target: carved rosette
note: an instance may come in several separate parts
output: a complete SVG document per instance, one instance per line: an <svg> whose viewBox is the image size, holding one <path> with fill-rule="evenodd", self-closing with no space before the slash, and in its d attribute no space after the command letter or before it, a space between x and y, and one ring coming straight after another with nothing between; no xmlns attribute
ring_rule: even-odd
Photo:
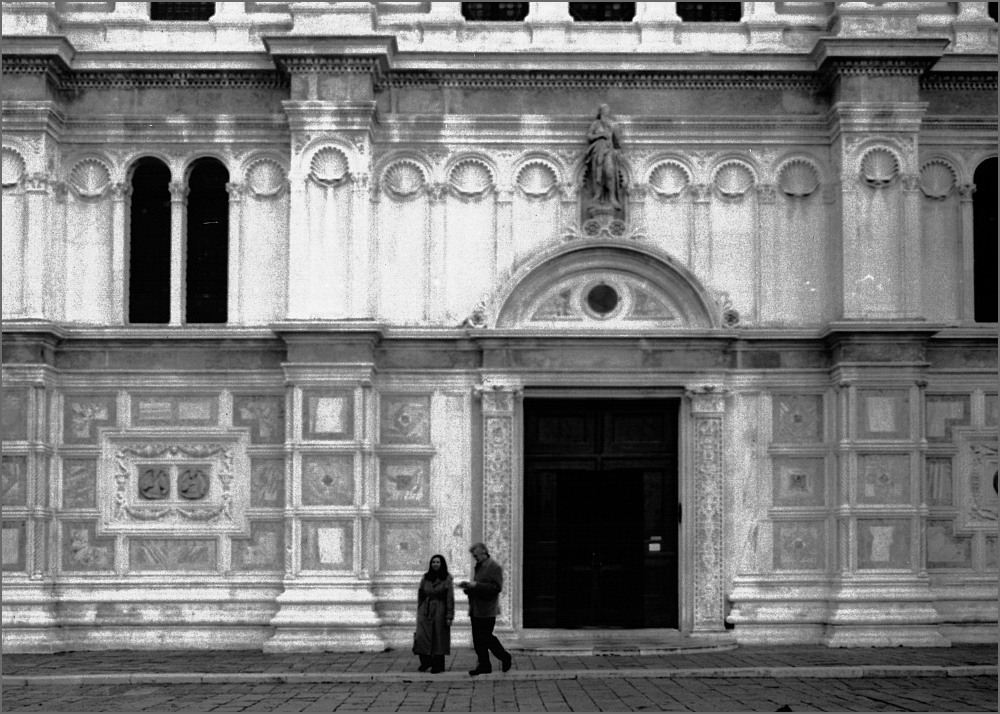
<svg viewBox="0 0 1000 714"><path fill-rule="evenodd" d="M492 555L506 569L510 583L513 548L513 509L515 473L514 410L517 391L516 387L486 382L476 390L482 399L483 414L484 462L484 538ZM501 612L497 622L502 626L511 627L513 610L511 587L505 587L500 593L500 604Z"/></svg>
<svg viewBox="0 0 1000 714"><path fill-rule="evenodd" d="M723 553L723 417L725 405L725 393L720 387L700 386L688 389L687 394L690 400L694 439L693 453L694 493L694 632L724 630Z"/></svg>

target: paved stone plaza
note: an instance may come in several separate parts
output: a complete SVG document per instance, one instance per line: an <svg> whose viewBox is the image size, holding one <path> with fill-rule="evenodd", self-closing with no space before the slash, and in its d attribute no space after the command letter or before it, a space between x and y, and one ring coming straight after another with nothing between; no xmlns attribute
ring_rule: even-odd
<svg viewBox="0 0 1000 714"><path fill-rule="evenodd" d="M416 659L406 653L273 655L256 652L114 652L3 656L3 711L649 711L775 711L786 705L794 711L997 711L997 646L970 645L939 649L864 649L842 650L814 647L747 648L666 655L627 655L586 656L516 653L513 670L472 679L465 672L475 664L472 651L460 650L449 658L447 671L439 675L416 673Z"/></svg>

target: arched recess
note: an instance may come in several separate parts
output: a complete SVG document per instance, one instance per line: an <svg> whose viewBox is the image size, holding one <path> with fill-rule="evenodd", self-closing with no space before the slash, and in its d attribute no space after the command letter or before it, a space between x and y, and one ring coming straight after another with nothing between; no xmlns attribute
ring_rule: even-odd
<svg viewBox="0 0 1000 714"><path fill-rule="evenodd" d="M129 222L128 322L134 324L167 324L170 319L171 215L169 186L172 175L167 165L157 158L143 157L137 161L132 172Z"/></svg>
<svg viewBox="0 0 1000 714"><path fill-rule="evenodd" d="M228 285L229 196L227 188L229 173L226 167L216 158L202 158L193 163L188 178L186 271L185 322L190 324L201 323L226 323L228 318Z"/></svg>
<svg viewBox="0 0 1000 714"><path fill-rule="evenodd" d="M718 311L708 292L688 270L654 248L607 242L565 246L555 252L543 255L517 272L499 298L495 326L499 328L521 327L560 330L710 329L721 326Z"/></svg>
<svg viewBox="0 0 1000 714"><path fill-rule="evenodd" d="M997 175L998 167L997 158L993 157L982 162L977 168L974 175L975 192L973 196L973 256L974 320L978 322L998 322L998 306L997 285L998 267L997 209L998 191Z"/></svg>

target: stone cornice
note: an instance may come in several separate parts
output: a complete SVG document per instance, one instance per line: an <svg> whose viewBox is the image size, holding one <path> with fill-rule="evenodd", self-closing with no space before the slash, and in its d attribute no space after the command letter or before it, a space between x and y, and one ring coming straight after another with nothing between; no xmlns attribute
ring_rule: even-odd
<svg viewBox="0 0 1000 714"><path fill-rule="evenodd" d="M48 71L60 72L68 70L72 63L75 55L75 50L65 36L14 36L4 35L3 40L3 50L2 65L4 73L42 73Z"/></svg>
<svg viewBox="0 0 1000 714"><path fill-rule="evenodd" d="M992 71L982 72L933 72L920 77L920 90L925 91L991 91L996 92L998 88L998 77L996 69Z"/></svg>
<svg viewBox="0 0 1000 714"><path fill-rule="evenodd" d="M79 89L100 88L110 89L187 88L240 88L263 89L285 89L289 86L287 77L279 72L263 70L164 70L104 71L90 71L74 72L66 76L63 82L65 88Z"/></svg>
<svg viewBox="0 0 1000 714"><path fill-rule="evenodd" d="M835 77L849 75L880 76L918 76L926 72L940 60L950 41L946 38L853 38L823 37L817 43L811 55L819 74L831 82Z"/></svg>

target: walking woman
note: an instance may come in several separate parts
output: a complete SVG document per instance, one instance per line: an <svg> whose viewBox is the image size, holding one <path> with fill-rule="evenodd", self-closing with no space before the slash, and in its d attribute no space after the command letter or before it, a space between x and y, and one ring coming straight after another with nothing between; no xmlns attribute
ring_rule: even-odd
<svg viewBox="0 0 1000 714"><path fill-rule="evenodd" d="M423 575L418 592L417 621L413 652L419 656L420 662L419 671L423 672L430 669L433 674L444 671L445 655L450 654L450 630L454 616L454 592L452 578L448 572L446 561L442 555L437 554L431 557L428 571Z"/></svg>

